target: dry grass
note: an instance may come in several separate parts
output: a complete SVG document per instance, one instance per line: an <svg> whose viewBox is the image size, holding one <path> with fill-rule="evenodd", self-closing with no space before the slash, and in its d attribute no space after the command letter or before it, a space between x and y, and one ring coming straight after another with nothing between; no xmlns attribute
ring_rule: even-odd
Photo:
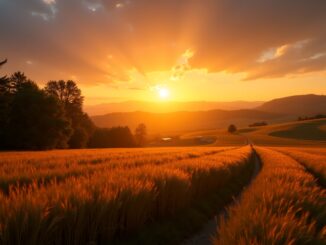
<svg viewBox="0 0 326 245"><path fill-rule="evenodd" d="M133 150L97 151L74 151L42 153L25 153L15 156L15 153L2 154L0 169L2 185L7 186L8 193L0 193L0 244L89 244L93 242L97 244L105 244L134 233L154 221L168 219L189 208L198 200L204 201L219 190L225 188L237 178L242 178L242 174L250 167L251 148L247 147L237 149L221 148L185 148ZM21 185L20 175L25 176L29 181L29 185ZM79 175L70 175L75 171L81 171ZM62 173L68 175L58 181ZM18 185L12 180L18 177ZM47 182L41 181L46 178L50 178Z"/></svg>
<svg viewBox="0 0 326 245"><path fill-rule="evenodd" d="M326 190L319 187L312 175L306 172L304 167L293 159L281 153L267 149L262 148L258 148L258 153L262 161L263 165L261 172L250 187L244 192L242 197L238 204L229 209L229 219L225 221L221 221L218 232L219 236L214 242L214 244L236 245L255 244L326 244L326 230L325 226L326 216Z"/></svg>
<svg viewBox="0 0 326 245"><path fill-rule="evenodd" d="M316 176L321 184L325 187L326 187L326 149L321 149L317 150L311 149L302 148L304 149L298 148L274 148L277 150L286 154L290 156L296 160L300 163L310 172L315 176Z"/></svg>
<svg viewBox="0 0 326 245"><path fill-rule="evenodd" d="M178 148L164 149L158 148L137 150L133 149L129 149L123 150L119 149L115 150L70 150L42 152L18 152L2 153L0 160L0 189L8 194L9 186L16 185L24 186L33 183L41 183L45 184L53 180L60 182L70 177L76 177L86 175L90 175L97 171L108 171L117 168L130 168L142 166L148 164L163 164L172 161L190 158L195 158L216 153L222 151L232 149L227 147L222 148Z"/></svg>
<svg viewBox="0 0 326 245"><path fill-rule="evenodd" d="M283 149L287 149L299 151L309 153L316 155L326 156L326 148L310 147L309 148L305 147L294 147L296 148L290 147L292 148L285 148Z"/></svg>

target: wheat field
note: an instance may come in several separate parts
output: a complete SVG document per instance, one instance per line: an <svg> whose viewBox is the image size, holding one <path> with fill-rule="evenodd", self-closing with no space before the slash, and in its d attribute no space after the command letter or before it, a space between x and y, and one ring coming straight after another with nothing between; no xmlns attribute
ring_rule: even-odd
<svg viewBox="0 0 326 245"><path fill-rule="evenodd" d="M132 234L148 224L175 216L181 210L191 208L198 199L203 201L220 189L228 186L237 178L242 178L244 171L251 169L250 160L252 153L250 146L240 148L197 148L122 150L104 150L96 151L88 150L51 152L47 154L43 152L7 153L2 155L0 163L1 188L0 201L0 244L91 244L105 244L123 239L127 235Z"/></svg>
<svg viewBox="0 0 326 245"><path fill-rule="evenodd" d="M326 150L324 149L295 148L274 148L277 150L283 153L288 155L296 160L300 163L309 171L318 178L318 180L323 187L326 187Z"/></svg>
<svg viewBox="0 0 326 245"><path fill-rule="evenodd" d="M262 167L261 173L257 177L252 185L244 192L240 201L228 210L230 219L226 220L222 219L218 231L218 235L213 244L304 244L325 244L326 240L326 191L317 183L316 178L305 169L305 165L313 170L313 173L322 173L321 165L326 163L317 161L320 156L316 155L309 158L303 153L299 156L296 151L285 148L278 151L274 149L261 148L257 148L257 153L261 159ZM297 161L304 162L306 164L301 164ZM295 155L295 159L291 157Z"/></svg>
<svg viewBox="0 0 326 245"><path fill-rule="evenodd" d="M324 188L325 178L326 150L322 148L270 147L256 147L244 146L238 147L143 148L135 149L65 150L42 152L2 152L0 156L0 244L179 244L185 239L198 231L211 217L222 214L216 224L217 233L211 240L213 244L326 244L326 192ZM255 155L259 158L260 170L254 175L256 166Z"/></svg>

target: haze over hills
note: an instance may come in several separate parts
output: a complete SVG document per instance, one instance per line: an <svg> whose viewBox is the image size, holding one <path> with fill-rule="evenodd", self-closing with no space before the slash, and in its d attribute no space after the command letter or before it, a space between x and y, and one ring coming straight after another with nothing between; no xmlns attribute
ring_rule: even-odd
<svg viewBox="0 0 326 245"><path fill-rule="evenodd" d="M142 101L124 101L126 102L109 103L94 105L86 105L84 108L87 113L92 116L97 115L102 115L110 113L119 112L134 112L138 111L158 113L164 113L182 111L203 111L219 109L220 110L228 110L251 109L257 107L265 103L261 101L240 101L220 102L198 101L183 102L169 101L156 102Z"/></svg>
<svg viewBox="0 0 326 245"><path fill-rule="evenodd" d="M319 114L326 114L326 95L319 95L309 94L307 95L302 95L292 96L281 98L275 99L265 103L258 107L257 109L262 111L278 113L294 115L299 116L309 116Z"/></svg>
<svg viewBox="0 0 326 245"><path fill-rule="evenodd" d="M227 127L230 123L234 123L238 126L244 127L251 123L262 120L277 122L284 120L286 116L274 113L264 112L256 110L249 109L245 110L233 110L229 111L221 110L199 111L195 112L181 112L161 113L139 112L113 113L101 116L96 116L92 117L95 124L100 127L111 127L121 125L128 125L133 131L139 123L145 123L151 133L155 133L176 132L194 130L205 129L222 128Z"/></svg>
<svg viewBox="0 0 326 245"><path fill-rule="evenodd" d="M245 127L249 124L259 121L267 121L269 124L274 123L285 122L291 120L295 120L298 115L313 115L319 113L326 113L326 96L310 95L301 95L282 98L270 101L263 104L254 109L228 110L209 110L166 112L163 113L159 112L116 112L98 116L93 116L92 118L95 124L100 127L128 126L133 130L140 123L145 123L151 133L179 132L183 131L207 129L224 128L233 123L240 127ZM206 104L208 106L213 106L213 104Z"/></svg>

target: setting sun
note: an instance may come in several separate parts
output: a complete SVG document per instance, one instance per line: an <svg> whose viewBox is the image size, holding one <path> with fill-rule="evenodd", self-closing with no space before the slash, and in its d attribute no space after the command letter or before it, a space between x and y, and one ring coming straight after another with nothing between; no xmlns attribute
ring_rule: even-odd
<svg viewBox="0 0 326 245"><path fill-rule="evenodd" d="M158 94L161 99L166 99L170 97L170 90L168 88L164 87L163 88L159 88L158 90Z"/></svg>

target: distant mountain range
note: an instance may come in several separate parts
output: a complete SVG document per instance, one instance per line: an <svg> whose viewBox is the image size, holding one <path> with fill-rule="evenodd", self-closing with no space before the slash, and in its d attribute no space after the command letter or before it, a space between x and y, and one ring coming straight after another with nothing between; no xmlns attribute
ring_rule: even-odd
<svg viewBox="0 0 326 245"><path fill-rule="evenodd" d="M85 106L84 109L88 114L92 116L96 115L100 115L117 112L133 112L140 111L144 112L163 113L183 111L204 111L220 109L221 110L228 110L251 109L257 107L265 103L261 101L255 101L251 102L247 101L218 102L195 101L189 102L175 102L167 101L157 102L135 101L125 101L127 102L110 103L94 105Z"/></svg>
<svg viewBox="0 0 326 245"><path fill-rule="evenodd" d="M98 116L93 116L92 118L95 124L100 127L128 126L133 130L140 123L145 123L150 133L159 133L178 132L195 130L210 129L225 128L232 123L239 127L245 127L249 124L260 121L266 121L269 123L276 123L294 120L299 116L308 116L322 113L326 114L326 96L320 95L302 95L298 96L294 96L277 99L261 104L254 102L259 104L253 109L227 110L214 109L216 110L207 110L203 109L196 111L158 112L143 112L139 111L133 112L116 112ZM201 103L211 106L213 102L189 102L194 104L193 109ZM247 105L254 105L249 103ZM231 105L235 106L236 104Z"/></svg>

